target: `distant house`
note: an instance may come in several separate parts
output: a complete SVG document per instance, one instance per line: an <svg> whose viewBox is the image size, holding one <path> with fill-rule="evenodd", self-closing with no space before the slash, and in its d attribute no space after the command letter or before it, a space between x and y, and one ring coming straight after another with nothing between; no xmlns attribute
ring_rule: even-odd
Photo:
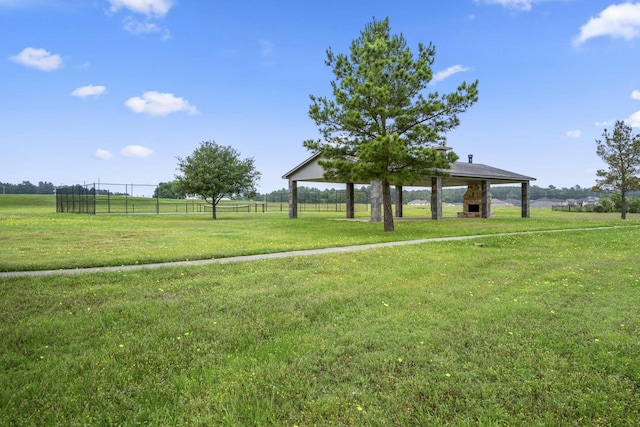
<svg viewBox="0 0 640 427"><path fill-rule="evenodd" d="M586 198L578 199L577 201L581 206L586 207L593 207L600 204L600 201L598 197L592 196L590 196Z"/></svg>
<svg viewBox="0 0 640 427"><path fill-rule="evenodd" d="M430 202L425 200L416 199L407 203L410 206L426 206L430 205Z"/></svg>

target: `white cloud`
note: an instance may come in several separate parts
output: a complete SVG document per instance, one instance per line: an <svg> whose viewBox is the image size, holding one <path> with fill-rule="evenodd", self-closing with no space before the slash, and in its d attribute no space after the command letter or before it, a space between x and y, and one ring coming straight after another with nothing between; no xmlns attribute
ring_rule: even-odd
<svg viewBox="0 0 640 427"><path fill-rule="evenodd" d="M153 153L152 149L139 145L129 145L122 149L121 152L122 155L128 157L147 157Z"/></svg>
<svg viewBox="0 0 640 427"><path fill-rule="evenodd" d="M625 120L625 124L627 124L633 127L634 128L640 128L640 111L638 111L633 114L627 119Z"/></svg>
<svg viewBox="0 0 640 427"><path fill-rule="evenodd" d="M108 160L112 158L112 153L106 150L102 149L98 149L94 154L95 157L99 159Z"/></svg>
<svg viewBox="0 0 640 427"><path fill-rule="evenodd" d="M585 24L580 29L580 34L574 38L574 44L578 45L583 43L592 38L603 36L610 36L616 38L622 38L629 40L640 36L640 2L636 3L629 2L616 5L612 5L603 10L597 17L593 17Z"/></svg>
<svg viewBox="0 0 640 427"><path fill-rule="evenodd" d="M156 91L149 91L144 93L142 97L133 97L128 99L125 104L130 110L136 113L145 113L154 116L164 116L174 112L186 111L191 115L199 113L196 107L191 105L187 100L177 97L170 93L160 93Z"/></svg>
<svg viewBox="0 0 640 427"><path fill-rule="evenodd" d="M157 24L149 22L142 22L134 20L131 16L124 19L123 24L124 29L132 34L138 34L159 32L161 30Z"/></svg>
<svg viewBox="0 0 640 427"><path fill-rule="evenodd" d="M608 121L596 122L595 121L595 126L601 127L605 127L614 125L615 124L615 120L606 120Z"/></svg>
<svg viewBox="0 0 640 427"><path fill-rule="evenodd" d="M571 138L578 138L580 137L582 133L581 130L572 130L567 132L566 131L566 136L570 137Z"/></svg>
<svg viewBox="0 0 640 427"><path fill-rule="evenodd" d="M167 29L163 28L156 24L152 22L141 22L136 20L131 17L126 17L123 22L123 28L128 32L134 35L154 33L163 33L162 39L167 40L171 38L170 33Z"/></svg>
<svg viewBox="0 0 640 427"><path fill-rule="evenodd" d="M96 86L92 85L88 85L86 86L80 87L71 92L71 96L73 96L81 98L85 98L91 96L98 96L106 93L106 87L101 85Z"/></svg>
<svg viewBox="0 0 640 427"><path fill-rule="evenodd" d="M174 0L108 0L111 5L110 11L115 12L119 11L121 9L126 9L135 13L143 14L149 17L161 18L165 16L174 4Z"/></svg>
<svg viewBox="0 0 640 427"><path fill-rule="evenodd" d="M640 91L638 90L634 90L631 94L631 98L635 100L640 100Z"/></svg>
<svg viewBox="0 0 640 427"><path fill-rule="evenodd" d="M9 58L17 63L30 67L45 71L51 71L62 67L63 62L61 56L57 54L53 54L44 49L38 48L27 47L18 54Z"/></svg>
<svg viewBox="0 0 640 427"><path fill-rule="evenodd" d="M152 21L158 19L162 19L170 10L175 5L175 0L108 0L111 5L109 11L113 13L117 12L123 9L138 15L144 15L147 19L142 21L130 16L125 17L123 21L123 28L128 32L135 35L156 33L162 35L162 40L167 40L171 38L169 30Z"/></svg>
<svg viewBox="0 0 640 427"><path fill-rule="evenodd" d="M506 7L518 10L526 11L530 11L532 7L532 4L538 0L473 0L477 3L497 4Z"/></svg>
<svg viewBox="0 0 640 427"><path fill-rule="evenodd" d="M469 68L459 65L455 65L435 74L432 79L431 83L435 83L444 80L449 77L455 74L460 72L464 72L469 70Z"/></svg>

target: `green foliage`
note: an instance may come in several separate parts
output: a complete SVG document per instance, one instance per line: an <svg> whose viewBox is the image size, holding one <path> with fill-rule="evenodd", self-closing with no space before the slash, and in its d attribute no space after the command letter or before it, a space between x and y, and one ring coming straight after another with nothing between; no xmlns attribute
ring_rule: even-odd
<svg viewBox="0 0 640 427"><path fill-rule="evenodd" d="M616 121L614 129L611 134L605 129L603 133L603 140L596 140L597 146L597 153L608 166L607 170L601 169L596 172L598 178L593 190L600 191L614 191L620 194L620 204L621 218L625 220L627 211L626 196L628 192L640 189L640 134L633 135L631 126L625 125L624 121Z"/></svg>
<svg viewBox="0 0 640 427"><path fill-rule="evenodd" d="M640 199L639 197L636 197L632 198L628 198L627 201L627 211L630 213L640 213Z"/></svg>
<svg viewBox="0 0 640 427"><path fill-rule="evenodd" d="M432 78L431 66L435 58L435 46L419 44L415 59L402 35L391 35L388 19L367 24L358 39L352 42L349 55L334 53L328 48L326 65L332 68L336 80L332 81L333 99L311 95L310 117L318 127L323 139L305 141L304 146L311 150L323 152L320 163L325 169L325 176L351 182L369 182L376 180L382 182L385 230L393 231L393 219L391 212L390 184L411 185L420 175L434 174L449 167L449 163L458 159L454 153L443 154L432 148L445 142L445 133L459 125L458 114L463 112L478 100L477 81L469 85L463 82L455 92L441 96L436 92L427 94L423 93Z"/></svg>
<svg viewBox="0 0 640 427"><path fill-rule="evenodd" d="M326 189L320 189L312 187L298 186L297 188L298 202L302 204L307 203L346 203L346 191L344 188L338 189L334 188ZM269 202L273 202L288 203L289 193L285 188L259 196L259 200L265 200ZM369 203L370 199L370 186L362 186L354 189L354 198L356 204L362 204Z"/></svg>
<svg viewBox="0 0 640 427"><path fill-rule="evenodd" d="M640 418L638 387L640 383L640 307L639 227L494 236L468 241L441 242L338 254L233 264L80 275L0 279L0 426L128 425L275 426L503 426L634 426ZM496 223L489 221L441 221L471 228ZM323 221L305 224L329 231L338 221ZM169 228L183 228L184 218Z"/></svg>
<svg viewBox="0 0 640 427"><path fill-rule="evenodd" d="M177 184L176 180L170 182L160 182L157 187L154 191L153 198L173 199L177 199L182 197L176 192Z"/></svg>
<svg viewBox="0 0 640 427"><path fill-rule="evenodd" d="M600 203L604 209L604 212L622 212L622 197L620 193L613 193L609 195L609 198L603 197L600 198ZM626 197L626 213L640 213L640 197Z"/></svg>
<svg viewBox="0 0 640 427"><path fill-rule="evenodd" d="M612 207L612 211L620 212L622 209L622 197L620 193L614 193L610 195L609 200L611 201Z"/></svg>
<svg viewBox="0 0 640 427"><path fill-rule="evenodd" d="M600 205L604 210L604 212L614 212L615 208L613 202L609 199L604 197L600 197Z"/></svg>
<svg viewBox="0 0 640 427"><path fill-rule="evenodd" d="M49 182L44 182L40 181L37 186L33 184L29 181L24 181L19 184L4 183L0 182L0 194L54 194L55 190L55 186Z"/></svg>
<svg viewBox="0 0 640 427"><path fill-rule="evenodd" d="M253 158L241 160L240 153L231 147L225 146L220 146L213 141L204 141L193 153L185 159L179 158L179 169L182 175L177 175L174 190L178 194L198 196L212 205L212 218L216 218L216 206L223 197L246 194L251 195L256 193L255 187L261 174L255 170Z"/></svg>

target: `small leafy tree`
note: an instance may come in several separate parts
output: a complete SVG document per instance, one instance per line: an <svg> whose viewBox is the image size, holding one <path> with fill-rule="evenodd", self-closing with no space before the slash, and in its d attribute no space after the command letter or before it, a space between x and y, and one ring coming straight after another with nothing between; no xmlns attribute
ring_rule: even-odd
<svg viewBox="0 0 640 427"><path fill-rule="evenodd" d="M624 121L616 121L613 132L611 134L605 129L603 133L603 140L596 140L597 146L597 153L608 166L607 170L601 169L596 172L598 178L592 190L601 192L612 191L618 192L620 196L620 204L621 218L626 219L627 206L626 197L628 192L640 189L640 135L633 135L631 126L625 125Z"/></svg>
<svg viewBox="0 0 640 427"><path fill-rule="evenodd" d="M154 191L153 197L156 198L176 199L180 196L175 192L174 188L176 184L175 180L170 182L160 182L157 187Z"/></svg>
<svg viewBox="0 0 640 427"><path fill-rule="evenodd" d="M600 197L599 204L603 209L602 213L603 212L613 212L614 210L614 205L612 201L608 198L604 197Z"/></svg>
<svg viewBox="0 0 640 427"><path fill-rule="evenodd" d="M627 204L628 212L633 213L640 213L640 198L636 197L632 197L627 200Z"/></svg>
<svg viewBox="0 0 640 427"><path fill-rule="evenodd" d="M391 35L388 19L367 24L358 39L352 42L349 55L337 54L328 49L326 65L332 67L336 80L330 82L333 92L333 99L311 95L310 117L318 127L323 140L308 140L303 143L307 149L322 153L320 164L324 167L326 178L339 178L348 182L381 181L383 193L384 231L394 231L390 184L411 184L422 175L439 173L458 158L454 153L443 154L432 148L445 142L445 133L459 125L458 115L478 100L477 81L469 85L463 82L455 92L440 96L437 92L426 94L424 90L433 77L431 66L434 62L435 47L420 44L415 58L402 35Z"/></svg>
<svg viewBox="0 0 640 427"><path fill-rule="evenodd" d="M257 182L261 174L255 170L253 158L241 160L240 153L231 147L225 146L220 146L213 141L204 141L192 154L185 159L178 157L179 163L178 167L182 175L176 175L175 193L200 197L206 202L212 204L212 218L216 220L216 206L223 197L230 197L234 195L246 195L250 197L255 194Z"/></svg>

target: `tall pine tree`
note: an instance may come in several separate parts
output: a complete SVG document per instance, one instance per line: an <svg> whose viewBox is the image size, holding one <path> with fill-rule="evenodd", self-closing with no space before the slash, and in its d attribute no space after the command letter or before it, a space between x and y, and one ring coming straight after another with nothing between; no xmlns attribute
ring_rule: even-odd
<svg viewBox="0 0 640 427"><path fill-rule="evenodd" d="M596 172L598 178L594 187L594 191L614 191L619 192L621 199L621 219L626 219L627 204L625 195L629 192L640 189L640 134L633 135L631 126L626 125L623 121L616 121L613 131L610 135L606 128L603 133L603 140L596 140L597 146L597 153L608 166L607 170L601 169Z"/></svg>
<svg viewBox="0 0 640 427"><path fill-rule="evenodd" d="M442 95L425 91L433 76L431 67L435 58L435 46L419 44L417 56L413 55L402 35L391 35L388 19L367 24L359 37L352 42L349 55L333 53L331 49L327 50L326 65L333 68L335 79L331 83L333 98L310 96L312 102L308 114L318 127L323 139L305 141L304 146L313 151L322 153L320 164L324 167L326 178L337 178L348 182L369 181L381 181L383 193L384 231L394 231L390 186L396 184L411 185L420 175L435 174L449 168L449 164L458 159L454 153L443 154L432 147L445 143L445 133L459 125L458 114L466 110L478 100L478 81L468 85L463 81L454 92Z"/></svg>

